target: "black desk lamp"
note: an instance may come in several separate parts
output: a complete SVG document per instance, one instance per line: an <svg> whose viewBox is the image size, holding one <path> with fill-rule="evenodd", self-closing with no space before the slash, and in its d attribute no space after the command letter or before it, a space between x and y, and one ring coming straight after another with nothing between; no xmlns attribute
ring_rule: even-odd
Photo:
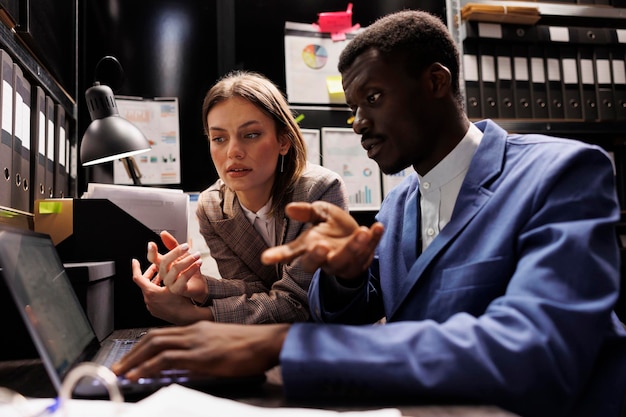
<svg viewBox="0 0 626 417"><path fill-rule="evenodd" d="M150 143L140 129L124 118L120 116L112 89L106 85L102 85L97 81L84 93L92 122L84 133L81 144L80 156L83 167L120 159L124 162L126 168L135 185L140 185L140 174L132 156L141 153L151 150ZM99 64L105 59L116 59L112 57L104 57Z"/></svg>

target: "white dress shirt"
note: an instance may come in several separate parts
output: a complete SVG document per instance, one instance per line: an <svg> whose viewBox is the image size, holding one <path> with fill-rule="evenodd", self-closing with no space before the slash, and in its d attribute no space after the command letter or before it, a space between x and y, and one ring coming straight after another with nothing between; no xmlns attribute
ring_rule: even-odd
<svg viewBox="0 0 626 417"><path fill-rule="evenodd" d="M456 200L474 154L482 138L483 134L474 124L470 124L468 131L459 143L449 154L424 176L418 175L420 186L420 193L422 252L430 244L450 220Z"/></svg>
<svg viewBox="0 0 626 417"><path fill-rule="evenodd" d="M255 213L242 205L242 208L246 216L254 227L260 234L269 247L276 246L276 235L275 231L276 225L274 217L269 215L269 211L271 207L272 199L271 197L266 204Z"/></svg>

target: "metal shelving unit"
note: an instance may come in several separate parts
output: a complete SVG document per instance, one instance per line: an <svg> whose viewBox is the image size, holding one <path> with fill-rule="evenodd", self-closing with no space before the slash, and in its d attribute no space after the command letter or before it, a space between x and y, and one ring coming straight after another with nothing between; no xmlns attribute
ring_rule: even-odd
<svg viewBox="0 0 626 417"><path fill-rule="evenodd" d="M626 8L617 8L610 6L601 6L522 1L472 0L446 0L447 24L459 48L461 56L463 55L463 40L465 36L465 25L461 17L461 8L468 3L476 3L505 6L517 6L538 7L541 17L539 24L559 26L585 26L626 28ZM504 120L499 118L497 122L508 131L519 133L544 133L558 135L579 137L586 134L595 139L602 138L607 138L600 142L615 142L610 137L622 136L616 141L626 144L626 121L543 120L521 119ZM460 83L463 95L465 95L463 73L462 67L460 73Z"/></svg>

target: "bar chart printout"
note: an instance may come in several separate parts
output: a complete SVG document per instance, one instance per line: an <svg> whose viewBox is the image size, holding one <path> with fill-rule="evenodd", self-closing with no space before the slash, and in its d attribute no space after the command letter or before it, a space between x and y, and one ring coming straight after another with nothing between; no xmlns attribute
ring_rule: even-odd
<svg viewBox="0 0 626 417"><path fill-rule="evenodd" d="M360 143L360 137L351 128L322 128L322 157L323 165L341 175L347 187L349 198L349 210L376 210L380 208L382 192L380 171L376 162L368 158Z"/></svg>

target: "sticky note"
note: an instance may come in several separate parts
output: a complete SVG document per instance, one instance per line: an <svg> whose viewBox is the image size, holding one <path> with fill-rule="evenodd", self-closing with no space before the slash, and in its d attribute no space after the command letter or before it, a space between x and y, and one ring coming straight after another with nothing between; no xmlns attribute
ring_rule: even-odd
<svg viewBox="0 0 626 417"><path fill-rule="evenodd" d="M39 203L39 213L42 214L50 214L61 213L62 209L62 205L61 202L48 202L44 201Z"/></svg>
<svg viewBox="0 0 626 417"><path fill-rule="evenodd" d="M332 101L345 101L345 95L341 81L342 80L341 75L335 75L326 77L327 90Z"/></svg>

